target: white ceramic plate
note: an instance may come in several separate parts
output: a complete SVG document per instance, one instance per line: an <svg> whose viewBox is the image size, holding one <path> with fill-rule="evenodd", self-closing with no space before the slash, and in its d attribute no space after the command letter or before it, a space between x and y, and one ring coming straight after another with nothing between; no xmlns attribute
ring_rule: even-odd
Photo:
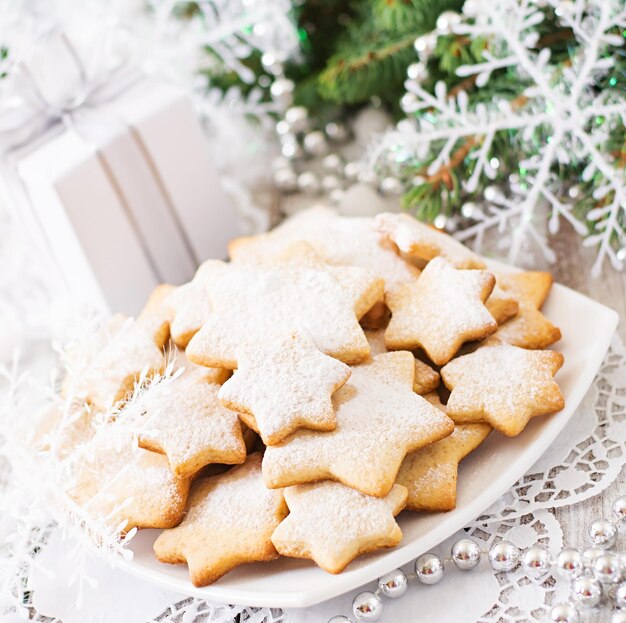
<svg viewBox="0 0 626 623"><path fill-rule="evenodd" d="M212 586L197 589L189 582L186 565L168 565L157 562L151 548L159 530L140 531L132 541L134 560L122 563L129 572L177 592L201 597L211 601L267 607L307 607L357 588L429 550L478 516L519 479L548 448L572 416L593 381L605 355L618 322L618 316L616 312L564 286L555 284L543 311L562 330L563 338L555 347L565 355L565 363L556 378L565 397L566 408L553 416L534 418L520 435L514 438L505 438L494 431L482 446L461 464L459 475L457 508L452 512L431 514L405 512L400 515L399 522L404 536L401 546L366 556L354 562L340 575L329 575L309 561L282 558L273 562L244 565L227 574Z"/></svg>

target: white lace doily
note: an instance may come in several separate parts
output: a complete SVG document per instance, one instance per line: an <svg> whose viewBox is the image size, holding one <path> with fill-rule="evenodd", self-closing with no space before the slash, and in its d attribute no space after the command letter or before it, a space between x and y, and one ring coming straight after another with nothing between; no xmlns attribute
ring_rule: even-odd
<svg viewBox="0 0 626 623"><path fill-rule="evenodd" d="M616 336L593 386L570 423L544 457L497 502L464 531L452 536L434 551L441 553L449 551L450 545L462 534L469 534L487 548L495 540L505 538L523 549L535 544L545 545L554 555L564 546L561 526L549 509L577 503L600 493L617 478L626 461L626 349ZM355 591L311 608L285 611L274 609L209 604L204 601L174 594L132 577L100 560L85 554L70 541L64 540L59 530L53 530L38 555L28 581L27 608L32 620L50 623L81 623L119 621L126 623L322 623L337 614L349 614ZM490 623L513 623L544 621L551 606L567 598L565 582L552 576L536 580L526 576L520 568L509 574L494 574L484 559L471 573L450 569L442 582L435 586L414 585L400 600L386 600L383 621L406 621L418 612L421 620ZM74 570L79 567L82 574L80 607L76 606L77 580Z"/></svg>

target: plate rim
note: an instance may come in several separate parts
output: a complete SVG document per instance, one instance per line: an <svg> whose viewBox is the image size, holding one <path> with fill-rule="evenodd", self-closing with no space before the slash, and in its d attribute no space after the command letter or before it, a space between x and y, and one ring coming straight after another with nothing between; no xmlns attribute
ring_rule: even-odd
<svg viewBox="0 0 626 623"><path fill-rule="evenodd" d="M196 587L187 579L169 577L159 570L137 565L133 560L119 559L117 566L136 577L150 581L184 596L193 596L212 601L256 607L301 608L313 606L343 594L374 580L390 570L404 565L431 548L437 545L472 521L507 491L545 452L571 419L591 386L607 353L619 322L619 315L617 311L565 285L555 283L554 288L591 303L598 308L598 312L606 316L604 332L593 357L586 361L568 400L566 407L547 423L545 429L532 445L538 451L525 453L518 461L521 468L517 477L508 476L506 471L497 479L467 507L459 509L452 522L454 529L447 522L429 531L430 544L426 546L420 545L412 549L410 542L388 551L364 570L368 577L364 579L356 575L341 574L334 576L335 580L331 589L325 583L322 588L312 585L305 591L286 591L278 601L275 596L266 598L257 590L233 589L215 584L203 587ZM503 268L509 271L523 270L494 260L488 260L488 267ZM476 512L478 506L481 510Z"/></svg>

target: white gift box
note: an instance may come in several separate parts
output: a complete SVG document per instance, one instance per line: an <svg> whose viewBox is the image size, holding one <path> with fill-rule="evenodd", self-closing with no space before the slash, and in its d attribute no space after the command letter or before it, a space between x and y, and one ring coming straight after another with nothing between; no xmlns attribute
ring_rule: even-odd
<svg viewBox="0 0 626 623"><path fill-rule="evenodd" d="M153 287L161 282L178 284L190 279L199 263L209 257L226 257L226 243L239 233L235 208L222 189L215 165L209 158L206 139L191 102L183 91L157 80L138 77L111 98L78 106L65 119L65 123L56 123L9 155L10 167L4 167L4 181L17 215L37 244L45 248L68 294L104 309L134 313L139 311ZM49 62L50 53L45 61L39 59L37 67L46 76L45 62Z"/></svg>

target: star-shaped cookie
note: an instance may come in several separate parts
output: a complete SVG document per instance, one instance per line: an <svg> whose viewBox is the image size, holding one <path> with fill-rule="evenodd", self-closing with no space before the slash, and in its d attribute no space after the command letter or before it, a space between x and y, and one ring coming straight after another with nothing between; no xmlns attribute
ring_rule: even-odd
<svg viewBox="0 0 626 623"><path fill-rule="evenodd" d="M494 276L482 270L460 270L455 268L445 259L438 257L429 262L417 281L403 286L387 296L387 303L393 315L385 333L385 343L390 350L423 348L430 359L439 366L447 363L465 342L483 338L495 332L499 327L484 305L495 284Z"/></svg>
<svg viewBox="0 0 626 623"><path fill-rule="evenodd" d="M139 432L138 439L141 447L166 455L173 474L178 477L190 477L204 466L211 463L230 464L242 463L247 455L238 414L223 406L217 398L222 384L229 376L228 371L205 368L187 362L182 373L160 391L158 386L141 405L141 414L138 421L134 423Z"/></svg>
<svg viewBox="0 0 626 623"><path fill-rule="evenodd" d="M299 428L327 431L335 429L336 420L331 398L332 394L347 381L350 375L350 367L321 353L310 340L296 334L278 337L264 345L263 350L256 346L249 350L241 349L240 354L241 364L230 380L224 384L219 394L220 399L224 405L240 411L242 419L257 431L266 445L276 444Z"/></svg>
<svg viewBox="0 0 626 623"><path fill-rule="evenodd" d="M485 267L483 260L460 243L450 236L430 226L420 222L406 213L384 213L377 215L374 226L386 237L395 243L401 252L405 253L409 256L425 263L436 257L441 257L447 260L455 267L461 269L480 269Z"/></svg>
<svg viewBox="0 0 626 623"><path fill-rule="evenodd" d="M162 372L165 363L164 346L168 338L167 323L155 322L153 318L144 323L140 317L136 320L120 315L115 315L108 320L102 328L87 338L70 344L63 355L63 362L66 369L66 375L63 385L63 394L66 399L78 401L86 401L102 409L109 409L116 403L123 399L133 390L135 383L145 371L148 376Z"/></svg>
<svg viewBox="0 0 626 623"><path fill-rule="evenodd" d="M298 485L286 488L284 494L290 513L273 532L272 540L279 554L290 557L311 559L329 573L337 574L344 570L347 565L359 555L382 548L395 546L401 541L402 533L394 518L405 506L407 494L405 487L394 485L388 495L382 498L371 497L336 482L325 481L308 485Z"/></svg>
<svg viewBox="0 0 626 623"><path fill-rule="evenodd" d="M410 352L395 352L377 355L369 362L353 367L350 379L333 397L337 423L336 430L324 433L301 430L294 433L283 443L267 448L263 462L263 473L266 485L275 488L327 479L337 481L369 495L384 497L391 490L398 470L405 455L444 437L452 432L453 424L450 419L412 391L416 366Z"/></svg>
<svg viewBox="0 0 626 623"><path fill-rule="evenodd" d="M539 311L549 293L552 283L552 278L550 274L545 272L521 272L496 275L498 288L506 294L516 299L519 304L519 310L516 316L501 325L497 334L501 339L515 346L532 349L544 349L561 338L560 330L555 326Z"/></svg>
<svg viewBox="0 0 626 623"><path fill-rule="evenodd" d="M563 363L563 354L551 351L535 351L518 348L493 337L488 340L474 352L455 359L441 369L442 380L451 392L446 408L448 415L458 423L485 422L508 436L515 436L523 430L530 418L559 411L564 407L564 399L553 377Z"/></svg>
<svg viewBox="0 0 626 623"><path fill-rule="evenodd" d="M403 462L396 479L397 483L406 487L408 492L407 508L416 511L446 511L454 509L456 505L456 498L458 467L459 462L480 445L492 430L488 424L479 423L475 424L457 424L452 435L408 455ZM432 404L440 407L445 413L445 406L440 403L437 393L433 392L425 397Z"/></svg>
<svg viewBox="0 0 626 623"><path fill-rule="evenodd" d="M194 483L190 496L188 512L180 525L173 529L164 531L154 543L154 550L158 561L169 563L188 563L191 580L195 586L203 586L212 583L237 566L249 562L273 560L278 556L271 540L272 533L287 513L282 491L271 491L265 487L261 474L261 455L256 453L249 456L245 463L235 467L223 474L200 480Z"/></svg>
<svg viewBox="0 0 626 623"><path fill-rule="evenodd" d="M189 488L189 479L175 477L170 471L167 460L164 456L135 446L129 430L110 424L99 430L88 443L81 447L67 459L71 477L67 494L90 515L106 520L113 528L126 521L124 531L134 528L167 528L177 525L184 515Z"/></svg>
<svg viewBox="0 0 626 623"><path fill-rule="evenodd" d="M415 376L413 389L416 394L424 395L436 389L440 383L440 376L438 372L422 361L415 359ZM371 352L371 356L389 352L385 344L384 335L384 329L378 329L380 330L366 331L366 336L370 345Z"/></svg>
<svg viewBox="0 0 626 623"><path fill-rule="evenodd" d="M298 241L308 242L323 259L333 265L355 266L368 269L384 279L386 291L418 278L420 271L400 257L394 248L375 231L372 218L340 216L334 209L321 206L316 206L297 213L267 234L233 240L229 245L229 255L235 261L261 261L265 262L279 254L286 246Z"/></svg>

